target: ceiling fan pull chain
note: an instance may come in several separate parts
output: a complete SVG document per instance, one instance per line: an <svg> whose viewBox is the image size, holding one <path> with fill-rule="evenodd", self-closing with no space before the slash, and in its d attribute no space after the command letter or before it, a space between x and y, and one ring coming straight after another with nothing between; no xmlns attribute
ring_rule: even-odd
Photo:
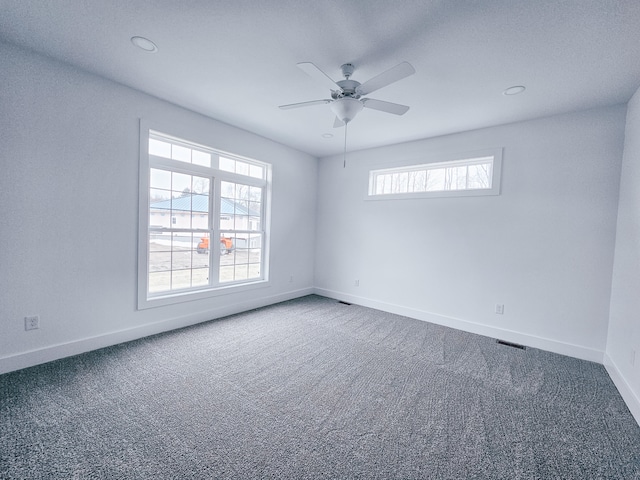
<svg viewBox="0 0 640 480"><path fill-rule="evenodd" d="M343 168L346 168L346 159L347 141L347 133L348 123L346 123L345 126L345 137L344 144L343 163Z"/></svg>

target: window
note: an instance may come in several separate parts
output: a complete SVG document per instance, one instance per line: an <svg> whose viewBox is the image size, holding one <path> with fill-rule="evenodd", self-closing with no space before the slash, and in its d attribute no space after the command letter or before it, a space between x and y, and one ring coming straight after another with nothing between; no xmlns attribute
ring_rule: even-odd
<svg viewBox="0 0 640 480"><path fill-rule="evenodd" d="M491 154L447 161L375 170L370 171L368 197L391 197L406 198L440 196L499 195L499 190L501 163L501 150Z"/></svg>
<svg viewBox="0 0 640 480"><path fill-rule="evenodd" d="M139 308L143 308L212 295L266 282L267 234L266 223L269 164L240 157L145 128L141 128L141 167L139 285Z"/></svg>
<svg viewBox="0 0 640 480"><path fill-rule="evenodd" d="M225 249L224 243L226 239L233 239L232 251L225 258L221 257L219 277L219 281L223 283L251 279L260 277L262 253L263 234L261 230L262 188L234 182L221 181L221 199L220 218L221 252Z"/></svg>

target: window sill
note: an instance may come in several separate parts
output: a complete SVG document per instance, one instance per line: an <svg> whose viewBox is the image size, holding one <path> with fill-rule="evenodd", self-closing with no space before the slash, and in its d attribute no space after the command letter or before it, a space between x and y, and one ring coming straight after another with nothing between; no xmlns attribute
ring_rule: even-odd
<svg viewBox="0 0 640 480"><path fill-rule="evenodd" d="M138 310L142 310L152 308L205 299L220 296L247 292L270 287L271 285L270 280L259 280L254 282L224 286L193 291L170 293L162 295L146 298L146 292L142 291L142 295L138 299Z"/></svg>
<svg viewBox="0 0 640 480"><path fill-rule="evenodd" d="M500 195L500 191L497 187L490 189L478 189L454 190L431 192L402 193L394 194L367 195L364 199L369 201L390 200L417 199L421 199L445 197L460 197L483 196L496 196Z"/></svg>

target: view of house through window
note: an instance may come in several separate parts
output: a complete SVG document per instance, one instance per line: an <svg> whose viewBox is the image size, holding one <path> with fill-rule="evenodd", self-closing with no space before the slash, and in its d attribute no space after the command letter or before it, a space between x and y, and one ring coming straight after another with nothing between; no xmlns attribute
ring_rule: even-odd
<svg viewBox="0 0 640 480"><path fill-rule="evenodd" d="M208 147L197 145L150 130L148 150L149 177L148 200L148 230L146 260L143 273L147 281L147 298L206 290L218 287L265 280L265 192L268 165L254 160L236 158Z"/></svg>

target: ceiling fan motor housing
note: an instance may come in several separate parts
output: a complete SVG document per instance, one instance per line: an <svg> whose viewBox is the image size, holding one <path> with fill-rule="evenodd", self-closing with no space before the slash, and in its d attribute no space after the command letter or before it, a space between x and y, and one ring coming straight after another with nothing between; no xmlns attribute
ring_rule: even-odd
<svg viewBox="0 0 640 480"><path fill-rule="evenodd" d="M360 98L360 95L355 92L357 88L361 83L353 80L345 79L335 83L341 88L342 92L337 91L337 98L344 97Z"/></svg>

